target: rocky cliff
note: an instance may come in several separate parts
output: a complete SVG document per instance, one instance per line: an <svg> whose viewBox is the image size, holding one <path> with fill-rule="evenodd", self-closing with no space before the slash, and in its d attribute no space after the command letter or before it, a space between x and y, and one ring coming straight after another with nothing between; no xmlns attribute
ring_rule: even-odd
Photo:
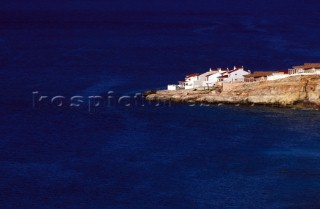
<svg viewBox="0 0 320 209"><path fill-rule="evenodd" d="M207 103L218 103L241 104L257 104L274 105L286 107L309 107L320 108L320 75L311 75L309 76L295 76L273 81L265 81L249 83L222 84L210 90L199 89L191 90L183 90L171 91L163 90L146 92L146 100L160 100L164 101L168 100L176 102Z"/></svg>

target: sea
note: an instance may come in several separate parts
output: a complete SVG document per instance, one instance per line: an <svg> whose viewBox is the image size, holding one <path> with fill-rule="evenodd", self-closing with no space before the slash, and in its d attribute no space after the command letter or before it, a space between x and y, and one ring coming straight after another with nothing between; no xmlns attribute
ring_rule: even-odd
<svg viewBox="0 0 320 209"><path fill-rule="evenodd" d="M205 72L210 68L242 66L253 71L266 71L287 69L305 62L320 62L320 6L318 1L205 1L123 1L42 1L37 0L25 1L6 1L0 8L0 74L1 78L0 141L0 209L49 209L72 208L117 209L132 208L187 209L230 208L249 209L266 208L307 209L320 208L320 113L316 110L299 110L260 106L206 105L151 103L144 101L141 95L144 91L162 89L183 79L186 74Z"/></svg>

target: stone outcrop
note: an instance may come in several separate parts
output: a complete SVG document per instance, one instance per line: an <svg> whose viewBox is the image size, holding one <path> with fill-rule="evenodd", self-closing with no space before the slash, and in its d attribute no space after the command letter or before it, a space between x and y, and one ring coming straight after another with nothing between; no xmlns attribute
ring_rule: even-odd
<svg viewBox="0 0 320 209"><path fill-rule="evenodd" d="M207 103L244 104L257 104L274 105L286 107L309 107L320 108L320 75L311 75L309 76L294 76L283 79L272 81L265 81L250 83L240 83L219 85L213 89L209 90L198 89L188 90L166 91L168 90L153 91L146 93L146 100L155 100L166 101L168 100L176 102Z"/></svg>

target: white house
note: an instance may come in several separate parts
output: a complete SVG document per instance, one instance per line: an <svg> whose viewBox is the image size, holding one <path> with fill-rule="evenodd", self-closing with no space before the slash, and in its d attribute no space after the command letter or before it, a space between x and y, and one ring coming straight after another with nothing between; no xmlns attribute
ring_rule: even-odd
<svg viewBox="0 0 320 209"><path fill-rule="evenodd" d="M289 69L288 71L290 75L295 74L320 74L320 63L304 63L304 65L300 66L293 66L293 69Z"/></svg>
<svg viewBox="0 0 320 209"><path fill-rule="evenodd" d="M206 76L206 78L202 85L205 87L211 87L215 86L215 84L219 81L218 77L222 76L223 73L227 72L227 69L223 70L220 68L216 69L209 69L211 70Z"/></svg>
<svg viewBox="0 0 320 209"><path fill-rule="evenodd" d="M209 71L201 74L195 74L187 75L185 79L185 86L184 84L185 89L191 89L195 88L211 86L211 87L214 86L217 81L217 77L221 75L221 73L225 72L227 72L220 69L214 69L210 68Z"/></svg>
<svg viewBox="0 0 320 209"><path fill-rule="evenodd" d="M210 68L209 71L204 73L200 74L198 79L203 87L209 86L213 86L213 85L215 82L209 80L211 76L219 72L219 70L217 69Z"/></svg>
<svg viewBox="0 0 320 209"><path fill-rule="evenodd" d="M184 81L179 81L179 84L177 85L173 84L169 84L167 88L167 90L172 91L185 89L185 86L186 82Z"/></svg>
<svg viewBox="0 0 320 209"><path fill-rule="evenodd" d="M236 82L244 82L244 75L252 74L250 70L245 71L243 66L241 67L234 67L234 69L233 70L222 73L222 75L218 77L219 81L223 82L227 82L231 83Z"/></svg>
<svg viewBox="0 0 320 209"><path fill-rule="evenodd" d="M212 74L216 72L212 71L209 71L204 73L203 73L199 75L198 79L201 83L202 87L203 86L203 82L207 81L207 76Z"/></svg>
<svg viewBox="0 0 320 209"><path fill-rule="evenodd" d="M185 77L185 81L179 81L179 85L173 85L175 84L168 85L168 90L173 90L186 89L190 89L202 87L202 84L205 79L206 79L206 75L210 73L208 72L201 74L196 73L188 75Z"/></svg>
<svg viewBox="0 0 320 209"><path fill-rule="evenodd" d="M194 73L194 74L187 75L185 79L185 83L184 85L185 89L191 89L199 87L201 87L201 82L199 80L199 75L198 73Z"/></svg>
<svg viewBox="0 0 320 209"><path fill-rule="evenodd" d="M224 70L220 68L216 69L210 68L209 71L198 75L196 80L194 77L194 80L193 80L189 78L185 80L188 81L188 79L191 81L192 81L192 84L185 88L187 89L191 88L208 87L213 87L218 81L218 77L222 75L222 73L224 73L228 71L228 69L224 69ZM194 75L193 73L192 75Z"/></svg>
<svg viewBox="0 0 320 209"><path fill-rule="evenodd" d="M213 87L218 81L227 82L242 82L244 81L244 77L242 76L250 74L250 71L245 71L243 67L234 67L234 69L230 71L227 67L227 69L220 69L222 68L214 69L210 68L209 71L201 74L196 73L188 75L185 77L185 81L181 81L180 80L179 85L168 85L168 90L190 89L192 89L202 87Z"/></svg>

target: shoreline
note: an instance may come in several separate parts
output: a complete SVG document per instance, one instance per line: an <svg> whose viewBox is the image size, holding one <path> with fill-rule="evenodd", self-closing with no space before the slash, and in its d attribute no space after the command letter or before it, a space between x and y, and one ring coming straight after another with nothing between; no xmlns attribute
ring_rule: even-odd
<svg viewBox="0 0 320 209"><path fill-rule="evenodd" d="M320 75L309 75L307 76L297 76L281 79L274 81L264 81L249 83L238 83L228 84L222 83L211 89L202 89L180 90L170 91L166 90L148 91L144 93L146 100L153 101L169 101L177 103L206 104L246 105L249 106L258 105L287 108L296 109L307 109L320 110Z"/></svg>

